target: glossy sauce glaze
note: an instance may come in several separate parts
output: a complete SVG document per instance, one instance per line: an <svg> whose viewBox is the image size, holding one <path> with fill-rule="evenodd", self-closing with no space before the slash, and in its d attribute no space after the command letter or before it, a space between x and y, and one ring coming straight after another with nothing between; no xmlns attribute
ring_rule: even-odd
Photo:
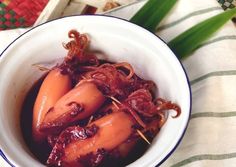
<svg viewBox="0 0 236 167"><path fill-rule="evenodd" d="M181 112L180 107L176 104L164 99L155 97L153 92L156 88L155 82L151 81L145 80L136 75L132 66L127 62L123 62L113 63L98 59L96 55L88 50L89 39L85 34L81 34L75 30L71 30L68 35L72 40L62 46L69 51L62 63L55 66L46 73L32 88L29 92L24 102L21 117L21 126L23 135L26 142L33 154L43 163L48 166L63 167L67 167L71 166L76 167L119 167L124 166L138 159L145 151L165 122L168 110L172 109L176 111L176 118Z"/></svg>
<svg viewBox="0 0 236 167"><path fill-rule="evenodd" d="M21 128L23 136L24 139L30 150L33 154L41 163L46 164L46 162L49 156L52 149L52 145L54 145L57 139L53 139L53 135L48 137L48 142L46 141L40 144L36 143L33 139L32 135L32 131L30 127L32 126L33 111L34 103L36 99L39 89L45 77L43 77L37 81L30 90L27 95L24 101L21 114ZM131 163L137 159L142 156L148 147L148 144L144 141L139 139L138 143L129 154L126 158L122 159L117 159L111 156L104 162L98 166L110 167L110 164L112 164L116 167L122 167ZM88 161L88 159L91 159L92 155L88 155L82 158L83 161ZM105 156L101 149L99 152L100 152L101 156ZM85 122L81 122L82 127L88 120L83 121ZM84 135L82 138L86 138ZM68 134L66 135L70 135L72 134ZM116 154L115 152L112 154ZM97 116L100 117L102 116Z"/></svg>

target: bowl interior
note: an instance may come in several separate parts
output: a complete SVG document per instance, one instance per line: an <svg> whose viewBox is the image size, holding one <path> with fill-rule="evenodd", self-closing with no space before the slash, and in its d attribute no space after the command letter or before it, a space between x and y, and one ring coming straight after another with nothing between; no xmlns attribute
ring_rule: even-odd
<svg viewBox="0 0 236 167"><path fill-rule="evenodd" d="M74 16L60 19L41 25L29 31L19 38L4 51L0 60L0 93L0 146L13 164L21 166L43 166L30 152L23 139L20 128L20 113L23 101L26 94L35 82L43 73L33 66L33 64L51 65L56 63L55 61L65 56L67 52L62 46L62 43L69 41L67 34L71 29L75 29L82 33L87 33L91 41L91 49L98 50L104 52L105 57L101 57L110 61L121 62L127 61L134 67L135 71L141 78L154 80L158 87L157 95L179 104L182 110L181 116L174 120L169 116L168 120L154 140L151 146L141 158L129 165L129 167L142 166L154 166L167 157L179 141L185 130L188 121L190 109L190 91L186 75L180 63L164 42L151 33L135 25L123 20L115 18L102 16Z"/></svg>

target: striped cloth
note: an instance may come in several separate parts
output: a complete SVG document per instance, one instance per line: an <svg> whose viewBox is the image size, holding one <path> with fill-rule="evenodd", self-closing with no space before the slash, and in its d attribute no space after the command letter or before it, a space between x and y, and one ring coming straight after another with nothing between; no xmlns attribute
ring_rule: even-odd
<svg viewBox="0 0 236 167"><path fill-rule="evenodd" d="M232 23L229 23L211 39L203 44L198 50L185 60L182 61L186 69L191 82L192 93L193 101L192 112L189 125L185 136L179 147L174 153L163 165L167 167L189 166L209 166L220 167L224 166L231 167L236 166L236 135L233 134L236 129L236 102L235 104L236 92L236 30ZM223 11L214 0L198 0L197 4L195 0L181 0L172 13L159 28L156 32L166 41L168 41L194 24Z"/></svg>
<svg viewBox="0 0 236 167"><path fill-rule="evenodd" d="M162 166L169 167L187 166L190 167L199 166L220 167L224 166L229 167L236 167L236 135L234 134L236 129L236 102L235 104L236 95L236 29L230 21L223 29L206 42L188 58L182 61L190 79L191 83L193 101L192 112L188 128L184 138L177 150L174 153ZM169 41L174 37L193 25L207 18L222 12L222 10L214 0L198 0L196 4L196 0L180 0L172 13L163 23L156 32L166 41Z"/></svg>
<svg viewBox="0 0 236 167"><path fill-rule="evenodd" d="M236 95L236 28L230 21L221 30L205 43L189 57L182 61L190 79L191 83L193 101L192 112L188 128L184 137L181 143L174 153L160 166L167 167L177 167L181 166L192 167L223 167L236 167L236 134L234 134L236 130L236 102L235 104ZM188 0L179 0L173 10L157 29L157 34L167 42L185 30L199 22L223 11L216 0ZM113 15L129 19L146 1L144 0L131 7L129 6L107 13L107 15ZM24 31L20 30L7 33L0 33L0 39L9 39L9 35L16 36ZM7 44L0 43L0 49ZM2 165L0 159L0 167Z"/></svg>

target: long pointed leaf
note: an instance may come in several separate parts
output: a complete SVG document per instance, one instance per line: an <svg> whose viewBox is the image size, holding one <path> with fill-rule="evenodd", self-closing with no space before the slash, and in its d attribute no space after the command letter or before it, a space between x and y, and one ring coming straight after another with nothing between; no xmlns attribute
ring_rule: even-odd
<svg viewBox="0 0 236 167"><path fill-rule="evenodd" d="M172 40L168 43L169 46L178 57L179 58L184 58L191 53L196 49L205 41L210 37L218 30L229 20L233 18L236 14L236 8L224 12L215 16L212 17L194 26L181 34Z"/></svg>
<svg viewBox="0 0 236 167"><path fill-rule="evenodd" d="M178 0L149 0L131 19L130 21L143 27L147 29L147 30L154 31L157 26L161 21L167 14L172 8L177 1Z"/></svg>

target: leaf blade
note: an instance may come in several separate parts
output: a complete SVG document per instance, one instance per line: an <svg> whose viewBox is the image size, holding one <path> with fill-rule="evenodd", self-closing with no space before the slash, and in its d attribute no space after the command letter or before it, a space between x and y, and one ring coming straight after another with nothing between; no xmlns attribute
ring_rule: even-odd
<svg viewBox="0 0 236 167"><path fill-rule="evenodd" d="M155 29L159 24L162 20L169 12L173 7L177 1L178 0L150 0L130 19L130 21L141 26L150 31L155 31Z"/></svg>
<svg viewBox="0 0 236 167"><path fill-rule="evenodd" d="M205 41L208 39L218 30L228 21L233 18L236 14L236 8L224 12L199 23L196 25L187 30L176 37L168 43L169 46L177 56L177 57L181 59L186 57L195 50Z"/></svg>

